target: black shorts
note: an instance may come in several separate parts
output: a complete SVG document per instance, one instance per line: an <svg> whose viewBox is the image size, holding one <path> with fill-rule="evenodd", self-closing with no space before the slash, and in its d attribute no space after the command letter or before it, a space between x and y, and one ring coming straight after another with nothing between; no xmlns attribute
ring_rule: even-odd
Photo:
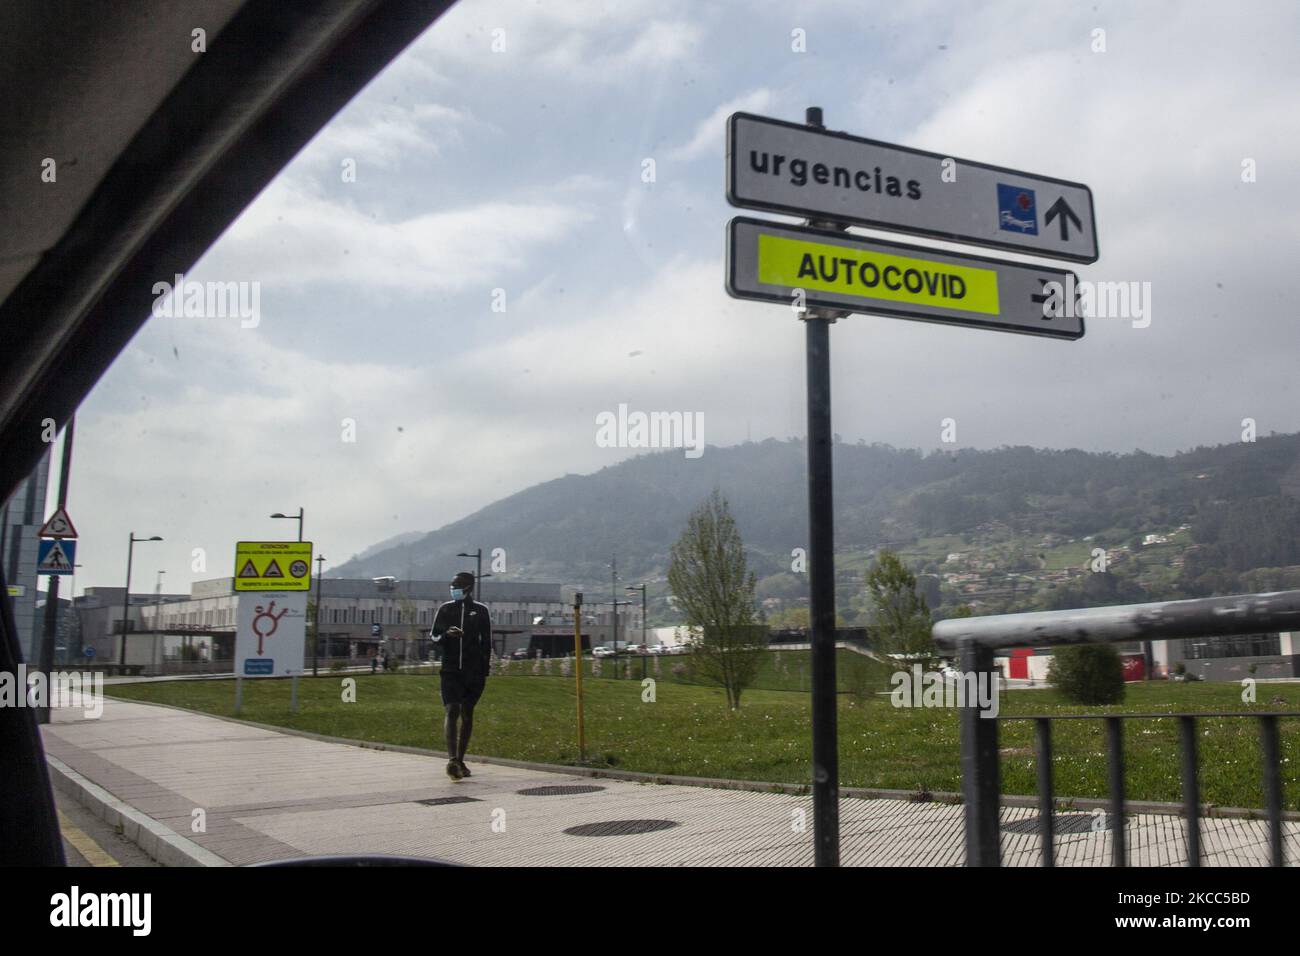
<svg viewBox="0 0 1300 956"><path fill-rule="evenodd" d="M471 707L477 703L485 688L486 677L458 671L440 673L441 695L443 705L460 704Z"/></svg>

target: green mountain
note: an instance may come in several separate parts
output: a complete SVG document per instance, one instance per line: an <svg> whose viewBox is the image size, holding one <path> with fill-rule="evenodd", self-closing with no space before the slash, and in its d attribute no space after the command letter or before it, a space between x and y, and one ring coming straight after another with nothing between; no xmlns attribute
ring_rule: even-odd
<svg viewBox="0 0 1300 956"><path fill-rule="evenodd" d="M1015 447L928 453L879 445L837 443L834 450L837 569L841 592L850 603L871 551L883 546L901 551L915 568L935 573L934 589L950 549L1024 572L1047 568L1066 553L1078 568L1099 545L1137 556L1104 582L1104 594L1065 590L1061 596L1093 603L1224 593L1272 580L1255 569L1300 565L1300 435L1273 435L1251 443L1198 448L1168 457ZM492 549L505 549L506 572L501 580L556 580L601 593L610 587L609 559L617 555L621 585L664 579L668 553L691 511L717 486L727 496L763 586L759 595L798 598L806 576L790 574L793 549L806 547L806 451L801 440L770 440L723 448L710 447L700 459L686 459L678 450L641 455L589 475L568 475L531 487L426 535L365 552L333 570L331 576L445 578L467 563L456 552L482 546L486 571ZM1142 548L1145 535L1176 536L1151 553L1177 551L1157 574ZM1013 586L1010 607L1051 606L1050 596ZM946 585L940 604L955 604L963 599Z"/></svg>

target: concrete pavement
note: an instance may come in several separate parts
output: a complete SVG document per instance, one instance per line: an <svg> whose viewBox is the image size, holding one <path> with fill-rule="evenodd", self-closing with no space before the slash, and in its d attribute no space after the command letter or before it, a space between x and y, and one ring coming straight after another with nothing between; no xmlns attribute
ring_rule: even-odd
<svg viewBox="0 0 1300 956"><path fill-rule="evenodd" d="M313 855L375 853L428 857L475 865L683 865L804 866L813 863L811 797L789 794L641 783L469 761L474 777L454 783L443 774L445 759L318 740L166 707L108 699L99 720L87 720L79 709L57 710L43 733L57 787L91 807L107 807L155 858L169 865L237 865ZM848 865L963 865L964 855L961 806L886 799L843 799L841 803L841 854ZM1267 860L1265 826L1260 820L1204 819L1202 851L1206 865L1263 865ZM1167 866L1185 863L1183 823L1178 816L1144 813L1128 818L1131 864ZM1058 865L1109 866L1108 831L1093 831L1088 813L1057 814ZM1040 852L1031 807L1002 808L1004 864L1037 866ZM1284 822L1290 864L1300 860L1300 822Z"/></svg>

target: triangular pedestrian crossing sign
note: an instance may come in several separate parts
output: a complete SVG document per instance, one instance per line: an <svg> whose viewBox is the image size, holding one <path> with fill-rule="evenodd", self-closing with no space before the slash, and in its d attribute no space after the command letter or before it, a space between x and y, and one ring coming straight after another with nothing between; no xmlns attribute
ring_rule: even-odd
<svg viewBox="0 0 1300 956"><path fill-rule="evenodd" d="M251 577L254 578L259 576L256 568L251 559L245 561L245 563L239 572L238 577L247 578Z"/></svg>
<svg viewBox="0 0 1300 956"><path fill-rule="evenodd" d="M263 572L262 577L267 578L283 578L284 574L275 558L272 558L265 571Z"/></svg>
<svg viewBox="0 0 1300 956"><path fill-rule="evenodd" d="M57 509L43 525L38 533L38 537L67 538L74 538L78 537L77 533L64 506L59 506Z"/></svg>

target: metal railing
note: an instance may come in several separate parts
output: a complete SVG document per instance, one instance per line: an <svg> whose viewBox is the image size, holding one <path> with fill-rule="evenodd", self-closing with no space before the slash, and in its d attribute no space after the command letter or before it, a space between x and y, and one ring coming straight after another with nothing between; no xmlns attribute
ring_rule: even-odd
<svg viewBox="0 0 1300 956"><path fill-rule="evenodd" d="M1271 864L1280 867L1285 861L1282 828L1281 756L1277 719L1300 714L1269 712L1214 714L1122 714L1000 717L982 718L977 700L968 700L960 710L962 787L967 865L1000 866L1000 779L998 728L1002 720L1035 720L1042 864L1054 865L1051 720L1103 720L1106 726L1113 865L1126 866L1123 720L1145 717L1177 717L1181 733L1182 788L1189 866L1201 863L1200 806L1197 779L1196 719L1204 717L1243 717L1259 720ZM957 655L961 672L978 680L995 680L994 659L996 649L1240 635L1269 631L1300 630L1300 590L1193 600L944 620L935 625L931 634L940 650Z"/></svg>

